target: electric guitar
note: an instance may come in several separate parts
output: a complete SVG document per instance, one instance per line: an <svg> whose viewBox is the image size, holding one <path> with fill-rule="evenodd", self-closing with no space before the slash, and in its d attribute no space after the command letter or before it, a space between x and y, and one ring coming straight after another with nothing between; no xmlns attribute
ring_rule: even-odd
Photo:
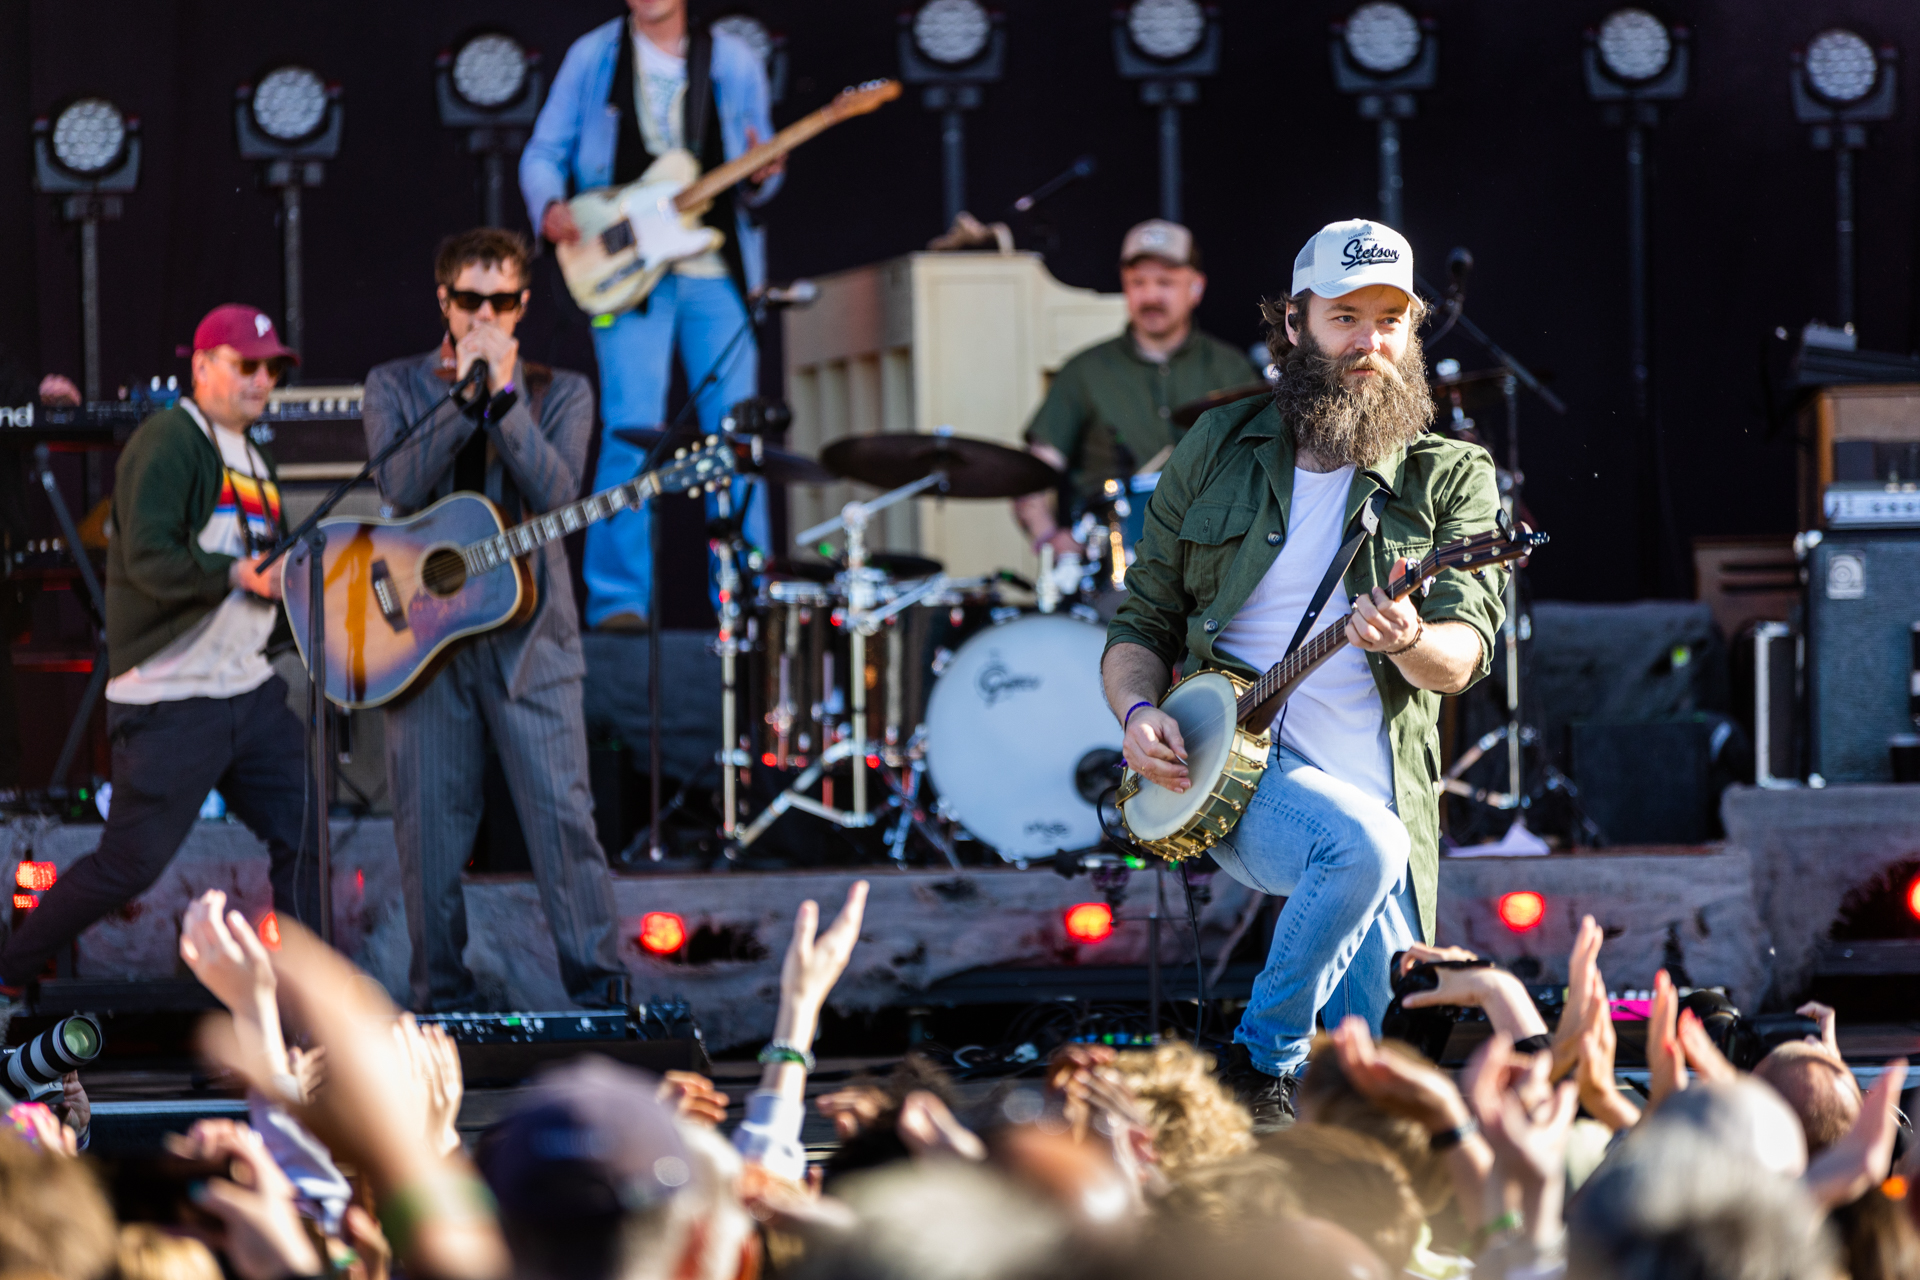
<svg viewBox="0 0 1920 1280"><path fill-rule="evenodd" d="M1170 861L1199 856L1232 830L1252 797L1267 766L1273 720L1297 686L1348 643L1344 623L1320 630L1252 683L1223 671L1200 671L1178 682L1158 704L1179 724L1191 786L1178 794L1127 768L1117 795L1123 820L1134 840ZM1547 534L1517 528L1489 530L1433 550L1410 572L1400 572L1385 585L1388 596L1399 601L1443 569L1456 568L1476 572L1523 557L1549 540Z"/></svg>
<svg viewBox="0 0 1920 1280"><path fill-rule="evenodd" d="M399 696L458 639L530 619L537 604L535 578L524 558L545 544L663 494L688 491L697 496L726 482L735 470L734 449L711 437L696 452L683 451L663 467L507 529L492 501L477 493L457 492L402 520L337 518L320 523L328 535L324 557L326 690L329 700L349 709L377 706ZM309 671L309 551L303 543L282 558L282 596L302 659Z"/></svg>
<svg viewBox="0 0 1920 1280"><path fill-rule="evenodd" d="M591 316L628 311L645 299L673 264L720 248L725 234L699 222L713 198L837 123L875 110L902 94L898 81L878 80L844 90L831 102L703 177L696 157L678 148L660 156L635 183L579 193L567 203L581 236L574 243L555 245L557 260L574 301Z"/></svg>

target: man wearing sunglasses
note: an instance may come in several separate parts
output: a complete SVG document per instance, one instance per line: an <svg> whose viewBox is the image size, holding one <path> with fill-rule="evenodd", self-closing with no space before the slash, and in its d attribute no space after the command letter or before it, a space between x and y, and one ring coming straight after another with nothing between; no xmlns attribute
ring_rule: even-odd
<svg viewBox="0 0 1920 1280"><path fill-rule="evenodd" d="M129 903L154 883L184 840L211 790L268 846L274 910L313 924L319 915L319 886L308 812L303 732L263 651L280 617L280 571L257 566L284 530L273 459L246 434L265 409L277 377L299 357L281 344L270 318L250 306L226 305L209 312L193 334L192 396L146 420L130 438L117 464L106 575L107 638L111 678L105 686L113 791L97 849L66 871L0 951L0 1032L23 991L58 950L100 917Z"/></svg>
<svg viewBox="0 0 1920 1280"><path fill-rule="evenodd" d="M531 557L538 605L527 622L472 637L386 712L386 751L412 953L411 1000L417 1011L469 1011L483 1006L463 956L468 931L460 881L482 819L486 746L490 739L500 758L556 945L564 989L582 1007L613 1007L625 996L611 885L593 819L582 696L585 668L566 553L556 540ZM523 238L484 227L447 238L434 264L443 337L437 350L380 365L366 379L363 418L370 451L377 452L484 358L491 407L479 424L451 404L443 405L375 477L392 514L412 513L456 491L485 493L511 526L578 497L594 419L592 390L584 376L521 360L514 332L528 302L529 250Z"/></svg>

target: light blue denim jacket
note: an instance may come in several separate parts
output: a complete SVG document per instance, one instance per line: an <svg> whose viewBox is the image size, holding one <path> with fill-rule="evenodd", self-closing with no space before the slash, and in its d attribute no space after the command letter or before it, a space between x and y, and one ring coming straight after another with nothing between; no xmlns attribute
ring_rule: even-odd
<svg viewBox="0 0 1920 1280"><path fill-rule="evenodd" d="M618 56L626 54L629 25L624 15L593 29L574 42L560 66L520 161L519 177L531 224L538 229L548 203L582 191L611 185L621 109L631 109L631 104L608 103ZM768 85L763 65L750 47L736 37L718 31L713 35L711 71L725 156L731 159L746 151L749 125L763 141L772 135ZM765 231L751 222L748 209L764 203L780 187L780 176L756 189L744 182L737 190L737 239L749 289L765 284Z"/></svg>

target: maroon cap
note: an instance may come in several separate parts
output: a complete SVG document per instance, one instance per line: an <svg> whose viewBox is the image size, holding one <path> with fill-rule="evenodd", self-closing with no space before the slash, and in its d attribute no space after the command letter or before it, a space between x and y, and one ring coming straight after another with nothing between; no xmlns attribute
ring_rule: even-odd
<svg viewBox="0 0 1920 1280"><path fill-rule="evenodd" d="M204 317L195 330L192 347L193 352L213 349L222 345L231 346L242 359L284 358L299 364L299 354L282 344L272 320L258 309L241 304L227 304L215 308Z"/></svg>

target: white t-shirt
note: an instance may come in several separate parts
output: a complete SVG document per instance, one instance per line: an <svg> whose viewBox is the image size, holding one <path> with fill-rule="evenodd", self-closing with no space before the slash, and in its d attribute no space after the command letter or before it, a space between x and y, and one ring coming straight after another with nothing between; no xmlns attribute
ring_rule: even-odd
<svg viewBox="0 0 1920 1280"><path fill-rule="evenodd" d="M109 681L104 692L111 703L143 705L201 697L230 698L257 688L275 674L263 652L276 620L277 606L236 588L194 627L131 670ZM243 434L212 426L190 399L180 403L219 448L224 466L221 494L210 517L198 534L197 543L206 552L244 557L250 554L239 521L246 520L255 548L264 550L276 541L280 496L263 460Z"/></svg>
<svg viewBox="0 0 1920 1280"><path fill-rule="evenodd" d="M685 56L663 50L636 31L631 36L637 51L639 70L635 85L636 113L646 147L656 157L685 146L683 101L689 84ZM674 273L701 278L721 278L728 274L724 260L716 250L675 264ZM709 127L718 127L718 121L709 121Z"/></svg>
<svg viewBox="0 0 1920 1280"><path fill-rule="evenodd" d="M1288 645L1343 539L1347 500L1355 469L1350 465L1326 474L1295 468L1286 539L1272 565L1215 644L1263 672L1284 657ZM1365 653L1349 645L1340 650L1302 683L1285 706L1279 720L1280 742L1318 767L1391 806L1393 802L1392 756L1382 703ZM1337 584L1310 636L1333 626L1343 626L1352 609L1343 585Z"/></svg>

